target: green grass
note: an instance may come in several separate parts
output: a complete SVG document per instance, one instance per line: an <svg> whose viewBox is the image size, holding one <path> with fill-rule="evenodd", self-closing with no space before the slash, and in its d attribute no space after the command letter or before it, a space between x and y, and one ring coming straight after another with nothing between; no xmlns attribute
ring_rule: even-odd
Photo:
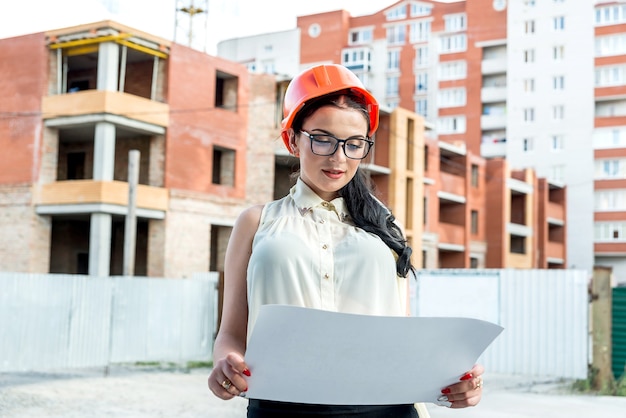
<svg viewBox="0 0 626 418"><path fill-rule="evenodd" d="M189 361L183 364L172 362L146 361L135 362L133 366L139 367L152 368L164 370L188 370L205 368L209 368L213 367L213 362L209 360L207 361Z"/></svg>
<svg viewBox="0 0 626 418"><path fill-rule="evenodd" d="M594 382L596 379L598 372L595 368L590 367L588 373L587 379L576 380L572 385L572 390L577 392L600 395L603 396L626 396L626 373L622 375L619 379L615 379L612 377L606 382L602 382L601 387L596 389Z"/></svg>

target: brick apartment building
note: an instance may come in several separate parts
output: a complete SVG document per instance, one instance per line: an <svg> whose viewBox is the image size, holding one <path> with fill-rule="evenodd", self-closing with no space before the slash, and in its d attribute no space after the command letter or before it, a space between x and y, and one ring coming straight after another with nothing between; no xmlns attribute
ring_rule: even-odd
<svg viewBox="0 0 626 418"><path fill-rule="evenodd" d="M45 273L78 273L104 276L122 274L124 224L128 206L128 150L140 150L140 169L136 208L137 221L135 275L180 278L199 272L221 269L224 249L234 220L244 207L272 198L272 181L253 184L249 171L273 173L273 154L258 150L258 142L247 150L250 135L268 136L265 125L274 130L273 121L256 121L254 133L249 130L249 121L269 112L273 112L276 86L273 76L250 76L244 67L110 21L106 21L0 40L0 89L3 99L0 104L0 205L0 270Z"/></svg>
<svg viewBox="0 0 626 418"><path fill-rule="evenodd" d="M555 177L545 169L542 176L529 164L513 163L506 149L507 127L516 125L507 121L507 50L507 2L477 0L470 2L442 3L435 1L398 1L374 14L353 17L345 9L297 17L297 29L223 41L218 46L218 55L241 63L254 72L272 72L290 77L296 72L292 61L285 60L285 56L299 55L299 69L320 63L336 63L345 65L358 75L390 114L401 108L418 114L426 121L423 144L410 135L397 141L420 148L415 180L424 183L412 191L404 190L402 180L387 197L387 203L402 214L400 202L412 192L411 204L421 206L421 265L428 268L509 267L567 268L566 228L568 195L562 177ZM382 123L376 139L395 135L405 131L397 125L386 127ZM404 173L406 164L398 157L389 159L389 173ZM524 132L529 126L515 126L514 132ZM291 44L291 54L284 53Z"/></svg>

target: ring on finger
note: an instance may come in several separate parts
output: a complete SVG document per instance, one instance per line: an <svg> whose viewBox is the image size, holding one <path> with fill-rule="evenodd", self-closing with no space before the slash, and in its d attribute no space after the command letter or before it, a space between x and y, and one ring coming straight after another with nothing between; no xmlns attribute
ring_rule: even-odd
<svg viewBox="0 0 626 418"><path fill-rule="evenodd" d="M228 389L232 386L232 382L228 379L227 378L221 382L221 386L226 390L230 390Z"/></svg>
<svg viewBox="0 0 626 418"><path fill-rule="evenodd" d="M481 377L479 380L478 378L478 381L476 385L476 389L482 388L483 386L483 381Z"/></svg>

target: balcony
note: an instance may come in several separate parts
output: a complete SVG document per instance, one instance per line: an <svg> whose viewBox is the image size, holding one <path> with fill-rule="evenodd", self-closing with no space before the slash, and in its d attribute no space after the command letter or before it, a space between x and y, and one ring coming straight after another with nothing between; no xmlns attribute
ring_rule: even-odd
<svg viewBox="0 0 626 418"><path fill-rule="evenodd" d="M438 226L439 236L439 247L443 246L444 249L449 247L451 249L456 248L461 251L465 246L465 228L464 226L441 222L440 222Z"/></svg>
<svg viewBox="0 0 626 418"><path fill-rule="evenodd" d="M506 86L501 86L499 87L485 87L481 89L481 102L486 103L505 102L507 97L507 90Z"/></svg>
<svg viewBox="0 0 626 418"><path fill-rule="evenodd" d="M493 114L491 115L481 115L481 129L485 130L506 129L506 114Z"/></svg>
<svg viewBox="0 0 626 418"><path fill-rule="evenodd" d="M122 116L130 119L167 128L169 119L169 105L127 93L112 91L86 90L68 94L48 96L43 98L42 109L45 120L64 117L83 116L97 114L110 114Z"/></svg>
<svg viewBox="0 0 626 418"><path fill-rule="evenodd" d="M565 246L563 243L553 242L548 242L546 249L546 259L551 263L559 264L558 261L560 260L561 265L565 259Z"/></svg>
<svg viewBox="0 0 626 418"><path fill-rule="evenodd" d="M466 190L465 186L466 180L465 178L460 176L448 173L442 171L440 174L440 191L448 195L453 195L458 196L464 199L466 194Z"/></svg>
<svg viewBox="0 0 626 418"><path fill-rule="evenodd" d="M559 225L559 223L562 225L565 218L565 210L564 205L552 202L548 202L547 206L547 210L546 217L548 218L548 222Z"/></svg>
<svg viewBox="0 0 626 418"><path fill-rule="evenodd" d="M480 149L482 157L486 158L505 157L506 155L506 140L500 142L483 142Z"/></svg>
<svg viewBox="0 0 626 418"><path fill-rule="evenodd" d="M122 215L127 214L128 198L129 191L127 182L112 181L74 180L72 181L61 181L43 185L35 193L35 204L37 208L37 213L41 215L52 215L101 212ZM143 185L137 185L137 199L136 204L138 217L158 219L163 219L169 203L168 189Z"/></svg>
<svg viewBox="0 0 626 418"><path fill-rule="evenodd" d="M481 61L481 71L483 75L487 75L505 73L507 72L507 61L505 56L501 58L494 58Z"/></svg>

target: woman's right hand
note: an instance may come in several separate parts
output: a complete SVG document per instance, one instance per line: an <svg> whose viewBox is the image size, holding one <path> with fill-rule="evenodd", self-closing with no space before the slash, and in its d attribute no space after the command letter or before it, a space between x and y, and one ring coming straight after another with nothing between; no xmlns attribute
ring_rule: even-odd
<svg viewBox="0 0 626 418"><path fill-rule="evenodd" d="M218 397L225 400L231 399L248 390L247 382L244 376L250 376L250 372L243 358L243 356L235 352L231 352L221 359L216 362L213 369L210 374L208 380L208 385L211 391Z"/></svg>

